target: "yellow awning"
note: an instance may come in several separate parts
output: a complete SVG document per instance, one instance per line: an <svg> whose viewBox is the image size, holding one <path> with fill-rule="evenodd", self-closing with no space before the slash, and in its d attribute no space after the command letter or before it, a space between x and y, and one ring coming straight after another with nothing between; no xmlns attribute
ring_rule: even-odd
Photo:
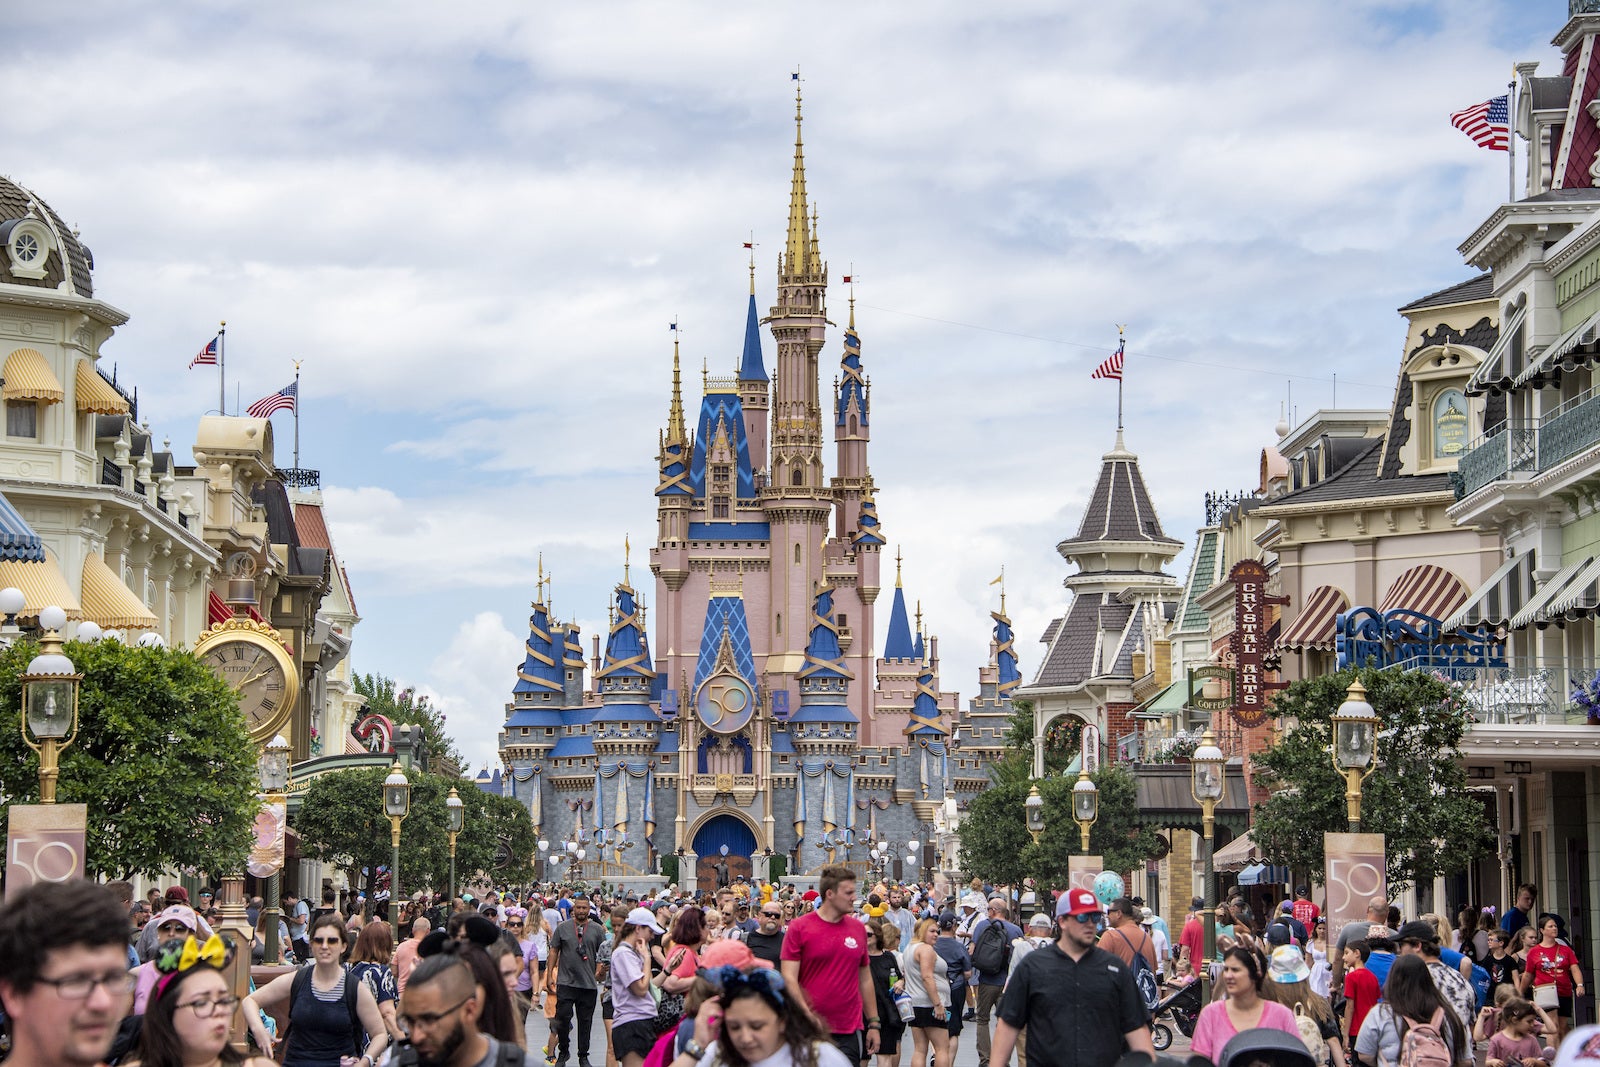
<svg viewBox="0 0 1600 1067"><path fill-rule="evenodd" d="M77 360L75 375L75 401L77 412L110 415L128 414L129 410L128 402L98 373L91 359Z"/></svg>
<svg viewBox="0 0 1600 1067"><path fill-rule="evenodd" d="M91 554L85 557L82 573L82 602L85 617L106 627L153 629L159 625L157 619L99 556Z"/></svg>
<svg viewBox="0 0 1600 1067"><path fill-rule="evenodd" d="M0 588L15 587L25 594L25 607L18 617L35 619L43 608L52 605L61 607L70 619L83 619L83 612L79 602L58 567L54 553L46 548L46 560L42 562L25 562L0 560Z"/></svg>
<svg viewBox="0 0 1600 1067"><path fill-rule="evenodd" d="M0 392L6 400L35 400L47 403L58 403L64 401L64 390L42 353L30 348L19 348L9 354L0 375L5 382Z"/></svg>

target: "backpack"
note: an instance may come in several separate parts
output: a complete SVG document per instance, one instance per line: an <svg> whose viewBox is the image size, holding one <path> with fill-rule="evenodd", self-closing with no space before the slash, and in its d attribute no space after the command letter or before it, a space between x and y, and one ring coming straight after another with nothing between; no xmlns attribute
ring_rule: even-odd
<svg viewBox="0 0 1600 1067"><path fill-rule="evenodd" d="M1481 1011L1487 1004L1491 992L1489 972L1481 965L1474 963L1472 970L1471 984L1476 998L1476 1008Z"/></svg>
<svg viewBox="0 0 1600 1067"><path fill-rule="evenodd" d="M1010 939L1003 923L996 920L990 920L975 943L971 954L975 969L983 975L992 975L1003 974L1007 968L1011 953Z"/></svg>
<svg viewBox="0 0 1600 1067"><path fill-rule="evenodd" d="M352 1031L352 1045L358 1058L362 1053L358 1037L366 1031L359 1018L357 1007L361 982L357 980L352 981L353 973L347 965L343 972L343 999L348 1012ZM316 964L305 964L296 971L291 983L289 1009L291 1013L300 994L311 979L311 973ZM292 1013L283 1036L283 1048L287 1050L289 1036L293 1028Z"/></svg>
<svg viewBox="0 0 1600 1067"><path fill-rule="evenodd" d="M1327 1042L1322 1035L1321 1029L1316 1020L1305 1011L1303 1004L1296 1004L1294 1008L1296 1025L1299 1037L1306 1046L1316 1067L1327 1067L1331 1060Z"/></svg>
<svg viewBox="0 0 1600 1067"><path fill-rule="evenodd" d="M1443 1037L1444 1009L1437 1009L1428 1023L1420 1023L1404 1018L1398 1067L1453 1067L1454 1059L1450 1048Z"/></svg>
<svg viewBox="0 0 1600 1067"><path fill-rule="evenodd" d="M1133 951L1133 958L1130 965L1136 986L1147 1011L1153 1015L1160 1001L1160 988L1152 967L1139 949L1134 949L1133 944L1120 929L1116 931ZM1148 935L1144 937L1148 944Z"/></svg>

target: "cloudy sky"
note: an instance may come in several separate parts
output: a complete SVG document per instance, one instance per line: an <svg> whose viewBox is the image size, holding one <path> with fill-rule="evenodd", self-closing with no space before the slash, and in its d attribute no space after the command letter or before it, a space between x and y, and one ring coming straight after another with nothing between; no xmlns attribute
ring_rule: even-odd
<svg viewBox="0 0 1600 1067"><path fill-rule="evenodd" d="M1396 306L1469 275L1454 248L1506 195L1506 156L1481 150L1447 124L1448 113L1503 91L1514 60L1557 61L1549 41L1567 16L1563 0L1056 2L712 3L86 2L4 6L0 169L50 202L95 251L97 293L133 316L103 352L139 393L154 432L186 455L198 417L218 404L215 376L186 362L227 319L230 409L286 385L303 359L302 466L320 468L335 539L362 611L353 662L438 693L472 762L490 761L520 651L539 552L554 576L555 611L597 633L631 533L637 562L654 534L655 437L667 414L671 320L681 321L686 364L729 373L739 351L748 278L742 243L755 234L759 301L771 304L794 141L791 69L804 74L808 182L834 278L854 271L865 362L874 384L872 463L885 530L942 646L944 686L972 696L986 649L992 578L1005 563L1025 675L1038 667L1038 632L1065 605L1055 541L1074 530L1115 423L1115 386L1087 377L1128 323L1127 431L1169 534L1192 541L1205 490L1248 488L1288 393L1302 417L1335 401L1344 406L1387 407L1404 336ZM292 417L278 414L279 464L291 465ZM830 311L842 323L846 294L836 284Z"/></svg>

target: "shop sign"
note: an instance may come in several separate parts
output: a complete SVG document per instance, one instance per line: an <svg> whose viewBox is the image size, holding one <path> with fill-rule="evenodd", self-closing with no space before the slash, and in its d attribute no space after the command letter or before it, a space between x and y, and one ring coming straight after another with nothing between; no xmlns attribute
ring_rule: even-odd
<svg viewBox="0 0 1600 1067"><path fill-rule="evenodd" d="M1266 640L1268 606L1287 604L1288 597L1268 595L1265 591L1269 573L1264 565L1254 560L1241 560L1230 570L1229 581L1235 586L1235 626L1231 639L1235 676L1231 715L1239 725L1247 728L1259 726L1267 720L1270 696L1273 691L1284 688L1285 683L1267 681L1265 663L1268 651Z"/></svg>
<svg viewBox="0 0 1600 1067"><path fill-rule="evenodd" d="M1506 642L1503 634L1481 626L1474 630L1460 629L1447 632L1439 619L1406 608L1394 609L1382 613L1370 607L1361 607L1336 616L1335 637L1338 669L1403 665L1412 669L1441 670L1507 667Z"/></svg>

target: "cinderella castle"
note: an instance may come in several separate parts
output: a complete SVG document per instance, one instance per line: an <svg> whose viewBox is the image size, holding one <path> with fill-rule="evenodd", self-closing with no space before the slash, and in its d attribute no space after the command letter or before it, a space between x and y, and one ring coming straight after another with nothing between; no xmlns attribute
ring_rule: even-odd
<svg viewBox="0 0 1600 1067"><path fill-rule="evenodd" d="M988 786L985 765L1000 753L1020 673L1002 590L987 667L980 671L979 695L963 713L956 693L940 687L938 640L910 622L897 553L888 627L882 650L875 646L886 540L869 465L871 394L852 302L830 406L822 407L818 362L826 343L828 270L820 252L817 214L807 205L799 94L785 245L778 261L775 303L764 321L758 313L753 267L743 347L733 377L707 376L692 431L682 397L678 344L674 343L671 397L657 457L657 538L649 558L655 586L648 616L625 562L602 652L598 635L586 664L577 625L552 619L541 580L499 744L504 770L500 789L527 804L543 844L544 878L640 883L676 872L679 884L709 889L728 877L805 875L832 861L909 879L955 859L942 850L959 817L960 799ZM770 377L760 331L769 326L777 358ZM824 468L824 427L832 427L834 474Z"/></svg>

